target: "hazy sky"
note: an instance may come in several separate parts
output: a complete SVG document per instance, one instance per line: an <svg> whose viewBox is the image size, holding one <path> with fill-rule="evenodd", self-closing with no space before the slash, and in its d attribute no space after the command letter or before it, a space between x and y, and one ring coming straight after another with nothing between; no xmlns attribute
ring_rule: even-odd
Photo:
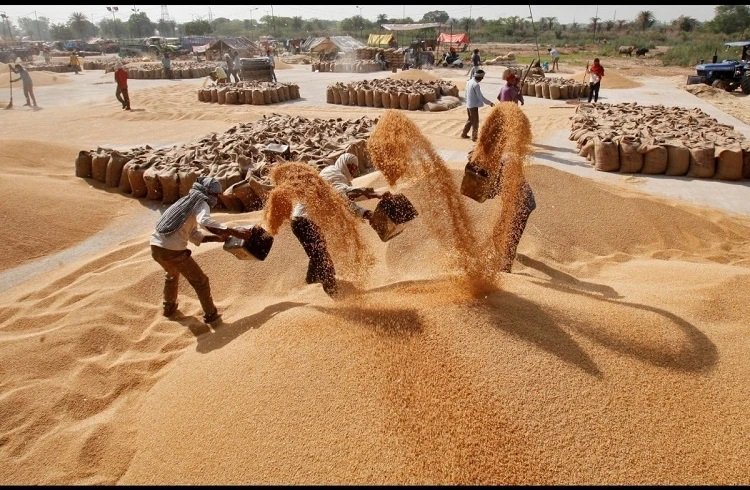
<svg viewBox="0 0 750 490"><path fill-rule="evenodd" d="M212 18L221 17L242 19L249 18L258 19L263 16L272 14L287 17L300 16L306 19L316 18L338 20L360 14L373 22L381 12L391 18L411 17L418 21L424 13L433 10L443 10L454 18L471 17L475 18L480 16L489 19L512 16L529 17L529 5L387 5L261 5L255 6L210 5ZM589 23L591 18L597 16L603 20L615 20L620 19L633 20L640 11L647 10L652 12L658 21L668 22L682 15L690 16L700 21L711 20L714 16L716 5L686 5L680 6L658 5L599 5L597 14L597 5L532 5L531 10L535 21L542 17L556 17L559 23ZM104 17L111 18L111 14L104 5L0 5L0 12L5 12L16 25L18 17L46 16L53 23L65 22L73 11L80 11L96 24ZM208 21L209 7L205 5L167 5L170 18L180 23L202 18ZM161 18L161 5L119 5L116 17L126 21L134 7L146 13L153 22Z"/></svg>

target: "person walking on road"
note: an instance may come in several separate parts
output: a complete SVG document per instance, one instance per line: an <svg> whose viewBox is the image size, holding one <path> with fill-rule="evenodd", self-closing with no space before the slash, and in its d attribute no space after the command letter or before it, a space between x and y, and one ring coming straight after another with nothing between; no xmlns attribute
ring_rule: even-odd
<svg viewBox="0 0 750 490"><path fill-rule="evenodd" d="M593 98L594 103L598 102L599 93L601 82L601 80L604 75L604 69L600 62L599 58L595 58L591 67L587 69L591 76L589 86L588 102L591 103Z"/></svg>
<svg viewBox="0 0 750 490"><path fill-rule="evenodd" d="M124 68L123 64L118 61L116 65L116 69L114 75L115 80L117 85L115 94L117 99L122 105L122 109L130 111L131 109L127 83L128 79L128 72Z"/></svg>
<svg viewBox="0 0 750 490"><path fill-rule="evenodd" d="M12 71L19 75L19 79L11 80L11 83L21 80L25 98L26 98L26 104L23 106L32 106L33 101L33 107L38 107L33 90L33 83L31 77L29 73L22 65L17 63L14 70L11 66Z"/></svg>

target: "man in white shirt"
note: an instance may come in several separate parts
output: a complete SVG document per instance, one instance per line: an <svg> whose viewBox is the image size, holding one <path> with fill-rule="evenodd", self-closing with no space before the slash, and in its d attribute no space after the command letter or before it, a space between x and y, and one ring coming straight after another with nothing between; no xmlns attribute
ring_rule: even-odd
<svg viewBox="0 0 750 490"><path fill-rule="evenodd" d="M474 77L467 82L465 90L465 94L468 119L461 134L461 138L469 139L468 133L471 128L472 134L471 138L474 142L477 140L479 125L479 108L487 104L494 108L494 103L484 97L479 84L484 79L485 71L478 69L474 72Z"/></svg>
<svg viewBox="0 0 750 490"><path fill-rule="evenodd" d="M319 227L309 218L306 208L302 203L296 203L293 209L291 224L292 231L303 247L309 258L306 280L308 284L321 283L325 292L330 295L334 295L337 291L334 265ZM356 188L352 186L352 178L358 175L359 163L357 157L350 153L344 153L337 159L335 163L322 169L319 174L322 179L330 184L338 191L347 197L350 208L353 214L364 220L369 220L372 216L372 212L356 204L352 199L361 196L367 198L383 197L369 188Z"/></svg>
<svg viewBox="0 0 750 490"><path fill-rule="evenodd" d="M178 305L177 301L179 276L184 275L196 292L204 312L204 322L209 323L217 321L220 317L211 295L209 280L200 267L191 256L191 251L187 248L188 240L198 247L201 243L214 242L225 242L231 235L245 240L251 238L250 231L230 228L212 219L210 215L210 208L216 205L221 189L219 181L212 177L199 177L187 195L178 200L167 209L157 223L156 228L150 239L152 257L165 271L165 276L163 312L164 316L169 317L175 313ZM198 228L199 224L214 234L205 236Z"/></svg>
<svg viewBox="0 0 750 490"><path fill-rule="evenodd" d="M554 47L548 49L549 55L551 56L552 60L552 64L551 71L556 72L559 68L558 62L559 60L560 54L556 48Z"/></svg>

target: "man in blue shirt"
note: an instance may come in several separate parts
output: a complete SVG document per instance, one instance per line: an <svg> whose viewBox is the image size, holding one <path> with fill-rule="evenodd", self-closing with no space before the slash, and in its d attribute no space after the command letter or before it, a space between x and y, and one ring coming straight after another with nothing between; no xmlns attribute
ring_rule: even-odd
<svg viewBox="0 0 750 490"><path fill-rule="evenodd" d="M485 73L483 70L479 69L474 72L474 77L467 82L465 90L465 94L468 118L461 134L461 138L468 139L468 133L471 128L472 134L471 138L474 142L477 140L479 125L479 108L487 104L494 108L494 103L484 97L479 84L483 80Z"/></svg>

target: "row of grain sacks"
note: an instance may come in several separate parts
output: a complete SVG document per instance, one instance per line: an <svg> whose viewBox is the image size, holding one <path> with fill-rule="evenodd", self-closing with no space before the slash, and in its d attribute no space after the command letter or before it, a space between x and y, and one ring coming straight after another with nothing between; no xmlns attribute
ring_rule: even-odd
<svg viewBox="0 0 750 490"><path fill-rule="evenodd" d="M240 104L265 105L277 103L300 98L299 86L295 84L276 84L276 86L271 86L263 88L256 88L225 86L216 87L198 90L198 101L205 102L224 104Z"/></svg>
<svg viewBox="0 0 750 490"><path fill-rule="evenodd" d="M534 77L524 81L522 88L523 95L527 96L557 100L558 99L575 99L588 96L589 89L588 85L576 82L568 79L558 78L551 79Z"/></svg>
<svg viewBox="0 0 750 490"><path fill-rule="evenodd" d="M312 72L334 72L357 73L368 73L382 70L381 65L373 61L365 60L353 62L315 62L311 64Z"/></svg>
<svg viewBox="0 0 750 490"><path fill-rule="evenodd" d="M443 95L458 96L458 89L454 84L401 80L385 79L350 83L346 85L340 82L327 87L326 94L326 102L332 104L411 110L422 110L427 103L434 103Z"/></svg>
<svg viewBox="0 0 750 490"><path fill-rule="evenodd" d="M579 147L579 154L589 160L596 170L611 172L649 174L653 175L684 176L694 178L714 178L733 181L745 179L750 179L750 147L721 147L708 142L700 146L686 147L678 140L662 142L651 140L642 141L630 136L608 138L592 137Z"/></svg>
<svg viewBox="0 0 750 490"><path fill-rule="evenodd" d="M127 67L129 79L162 79L166 77L163 69L160 65L157 66ZM172 70L173 78L177 79L200 78L208 76L214 69L210 67L204 66L203 67L179 68L173 68Z"/></svg>
<svg viewBox="0 0 750 490"><path fill-rule="evenodd" d="M41 65L31 65L26 67L26 71L47 71L57 73L67 73L75 71L73 67L66 64L65 65L55 64L45 64Z"/></svg>
<svg viewBox="0 0 750 490"><path fill-rule="evenodd" d="M219 196L219 201L223 207L231 211L254 211L262 208L263 202L260 194L265 193L265 188L252 178L243 174L239 164L235 162L208 165L208 171L194 164L186 163L168 165L156 162L154 157L147 160L141 159L136 153L120 152L116 150L100 148L96 150L79 152L76 162L76 177L91 178L132 197L160 201L166 205L171 204L188 194L192 186L200 175L215 177L220 183L223 191Z"/></svg>

